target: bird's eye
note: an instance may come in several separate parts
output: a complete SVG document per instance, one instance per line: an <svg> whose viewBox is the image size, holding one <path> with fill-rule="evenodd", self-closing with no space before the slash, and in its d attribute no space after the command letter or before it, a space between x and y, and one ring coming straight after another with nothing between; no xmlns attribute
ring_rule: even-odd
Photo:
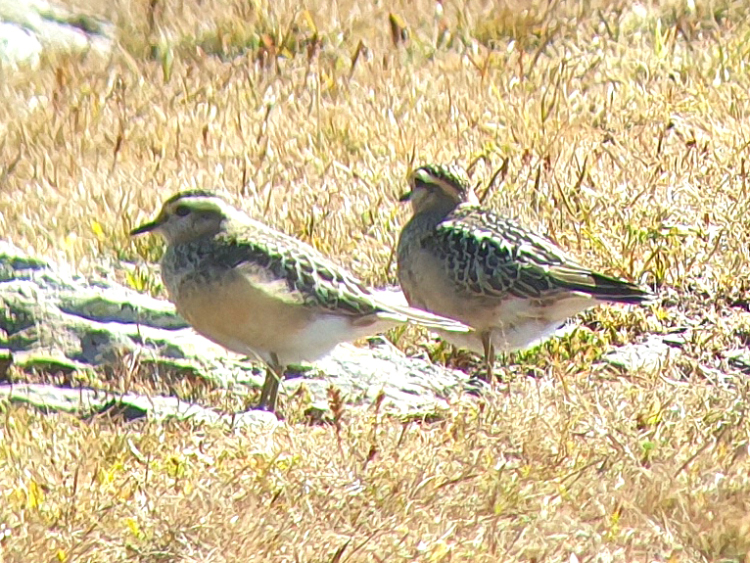
<svg viewBox="0 0 750 563"><path fill-rule="evenodd" d="M181 206L176 207L174 213L178 216L182 217L186 216L190 213L190 209L189 207L184 205L179 205Z"/></svg>
<svg viewBox="0 0 750 563"><path fill-rule="evenodd" d="M430 190L434 189L434 185L425 181L421 179L417 179L414 183L414 187L415 189L420 188L426 190Z"/></svg>

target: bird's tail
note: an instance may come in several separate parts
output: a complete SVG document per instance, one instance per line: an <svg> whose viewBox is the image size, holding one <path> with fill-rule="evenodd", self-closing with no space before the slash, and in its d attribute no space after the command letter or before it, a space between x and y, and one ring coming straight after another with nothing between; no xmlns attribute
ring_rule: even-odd
<svg viewBox="0 0 750 563"><path fill-rule="evenodd" d="M644 304L654 300L655 296L650 290L630 282L587 270L567 269L561 268L553 274L558 286L569 290L588 294L594 299L616 303L631 304Z"/></svg>
<svg viewBox="0 0 750 563"><path fill-rule="evenodd" d="M472 328L456 320L431 313L427 311L409 306L403 294L399 291L381 290L376 293L376 302L383 308L379 316L399 322L407 322L420 325L433 330L441 330L458 333L466 333L473 332Z"/></svg>

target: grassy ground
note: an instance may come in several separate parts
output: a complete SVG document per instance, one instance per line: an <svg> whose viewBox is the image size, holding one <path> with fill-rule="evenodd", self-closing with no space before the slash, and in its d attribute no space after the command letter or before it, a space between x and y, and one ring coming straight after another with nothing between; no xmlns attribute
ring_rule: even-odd
<svg viewBox="0 0 750 563"><path fill-rule="evenodd" d="M125 233L176 190L197 186L221 188L248 212L317 246L377 286L396 281L389 256L407 212L395 202L410 166L455 159L469 167L487 204L544 231L588 265L660 287L660 302L649 309L603 308L581 317L582 328L571 336L518 356L503 370L511 389L479 399L463 398L433 423L402 422L370 410L342 409L337 426L287 425L272 434L172 423L88 421L5 406L0 412L0 556L6 561L746 561L750 543L750 477L747 379L725 357L750 342L749 288L750 206L746 173L750 128L748 12L741 0L669 2L454 2L404 2L183 0L73 2L117 21L121 46L110 62L49 59L38 73L8 78L0 87L0 235L38 252L72 262L83 271L116 264L113 276L158 294L163 291L151 267L161 250L154 240L131 241ZM597 361L608 347L678 330L686 339L678 355L655 372L624 374Z"/></svg>

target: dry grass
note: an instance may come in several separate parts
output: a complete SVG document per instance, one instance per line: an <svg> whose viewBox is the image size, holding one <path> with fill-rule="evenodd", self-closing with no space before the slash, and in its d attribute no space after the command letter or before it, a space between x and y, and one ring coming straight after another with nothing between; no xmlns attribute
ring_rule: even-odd
<svg viewBox="0 0 750 563"><path fill-rule="evenodd" d="M482 191L498 169L486 203L541 228L591 266L661 286L662 303L647 310L600 309L583 317L587 328L514 359L509 394L461 400L436 423L404 423L370 411L344 410L338 426L287 425L272 435L171 423L87 421L4 406L0 438L0 555L7 561L746 561L750 542L748 383L724 355L749 343L750 202L746 174L750 126L747 10L740 0L657 3L542 1L445 3L442 14L427 0L382 3L310 0L301 9L295 1L76 2L78 3L118 21L122 46L110 61L48 60L37 74L12 78L0 84L0 235L36 251L71 261L84 270L118 263L114 274L123 281L132 261L143 285L158 294L160 285L144 262L159 258L156 242L129 240L125 233L175 190L195 186L221 187L250 213L323 249L375 285L395 281L388 259L405 215L395 201L410 165L457 159L471 168ZM648 332L683 330L686 338L679 357L654 373L624 375L595 361L609 345L631 342Z"/></svg>

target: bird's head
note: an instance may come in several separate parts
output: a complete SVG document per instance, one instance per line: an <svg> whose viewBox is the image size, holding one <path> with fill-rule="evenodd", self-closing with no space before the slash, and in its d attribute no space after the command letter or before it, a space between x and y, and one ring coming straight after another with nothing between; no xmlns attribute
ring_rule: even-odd
<svg viewBox="0 0 750 563"><path fill-rule="evenodd" d="M156 218L132 230L130 235L137 235L148 232L156 232L163 236L168 244L183 243L214 235L226 228L228 222L242 214L239 210L235 209L222 198L213 192L205 190L191 190L178 193L166 200Z"/></svg>
<svg viewBox="0 0 750 563"><path fill-rule="evenodd" d="M410 202L415 214L425 211L432 210L450 211L460 204L465 202L478 203L473 191L466 171L458 165L423 165L412 172L409 178L410 190L400 197L401 202Z"/></svg>

